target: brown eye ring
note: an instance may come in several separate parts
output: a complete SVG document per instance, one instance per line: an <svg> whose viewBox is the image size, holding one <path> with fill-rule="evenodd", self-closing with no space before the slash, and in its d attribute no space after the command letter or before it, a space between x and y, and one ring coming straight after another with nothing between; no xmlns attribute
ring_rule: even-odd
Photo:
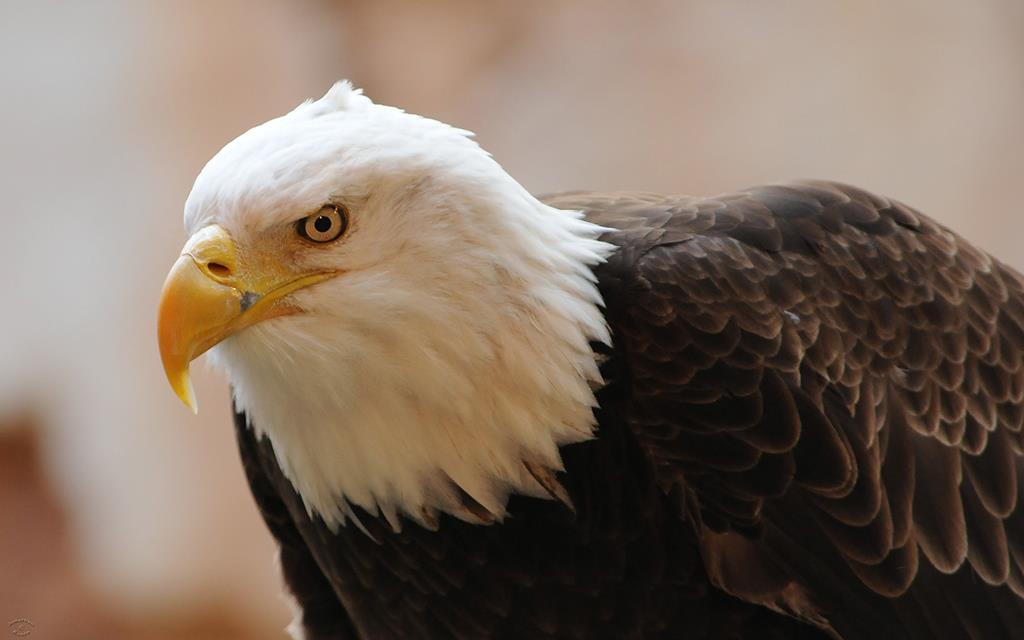
<svg viewBox="0 0 1024 640"><path fill-rule="evenodd" d="M346 210L342 206L334 204L323 205L317 212L297 221L296 225L299 235L308 240L315 243L326 243L335 240L341 236L348 227L348 218Z"/></svg>

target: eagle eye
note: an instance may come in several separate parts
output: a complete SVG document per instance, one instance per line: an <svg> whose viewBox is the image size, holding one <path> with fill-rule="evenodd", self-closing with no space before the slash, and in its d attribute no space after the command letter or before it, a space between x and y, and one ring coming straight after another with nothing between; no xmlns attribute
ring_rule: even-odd
<svg viewBox="0 0 1024 640"><path fill-rule="evenodd" d="M334 204L323 205L317 212L297 221L297 230L299 235L308 240L317 243L324 243L332 241L341 236L347 228L348 222L347 212L342 206Z"/></svg>

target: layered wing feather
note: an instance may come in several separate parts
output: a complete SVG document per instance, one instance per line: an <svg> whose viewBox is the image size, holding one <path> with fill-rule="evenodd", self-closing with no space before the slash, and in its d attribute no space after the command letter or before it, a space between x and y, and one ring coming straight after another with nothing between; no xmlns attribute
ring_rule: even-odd
<svg viewBox="0 0 1024 640"><path fill-rule="evenodd" d="M1024 482L1024 366L1024 281L1021 276L927 217L903 205L848 186L817 182L758 188L731 195L704 199L636 194L563 194L546 200L555 207L584 210L590 220L614 229L604 238L621 249L597 271L633 397L628 422L666 491L678 496L697 531L709 576L728 592L831 628L844 637L1011 637L1024 631L1024 515L1017 487Z"/></svg>

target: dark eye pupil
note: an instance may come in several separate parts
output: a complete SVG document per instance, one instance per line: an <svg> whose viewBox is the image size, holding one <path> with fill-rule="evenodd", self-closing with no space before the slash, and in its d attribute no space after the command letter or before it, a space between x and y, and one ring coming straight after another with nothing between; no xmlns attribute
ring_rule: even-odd
<svg viewBox="0 0 1024 640"><path fill-rule="evenodd" d="M325 233L331 229L333 223L329 217L325 216L318 216L314 222L314 227L317 231L321 233Z"/></svg>

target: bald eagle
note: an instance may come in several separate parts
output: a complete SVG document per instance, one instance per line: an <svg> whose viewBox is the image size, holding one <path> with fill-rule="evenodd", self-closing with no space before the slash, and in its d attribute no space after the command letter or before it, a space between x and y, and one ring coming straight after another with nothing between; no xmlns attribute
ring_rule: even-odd
<svg viewBox="0 0 1024 640"><path fill-rule="evenodd" d="M536 199L460 129L374 103L345 82L322 97L240 135L203 168L184 207L188 242L167 278L159 308L158 339L171 387L194 409L188 364L205 351L230 379L241 459L258 508L280 548L281 571L299 612L291 629L296 638L1007 638L1024 636L1024 432L1024 277L907 205L848 186L820 181L761 187L712 198L580 191Z"/></svg>

